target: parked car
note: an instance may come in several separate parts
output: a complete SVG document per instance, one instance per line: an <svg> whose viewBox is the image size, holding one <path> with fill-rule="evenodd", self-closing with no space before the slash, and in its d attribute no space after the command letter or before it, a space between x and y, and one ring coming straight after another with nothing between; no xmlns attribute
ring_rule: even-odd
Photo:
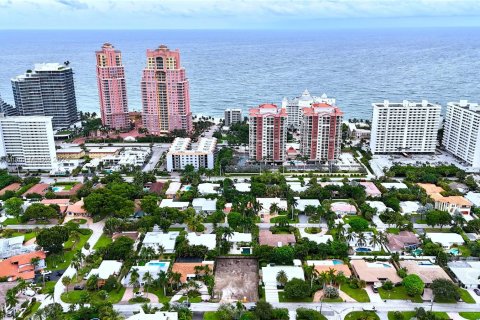
<svg viewBox="0 0 480 320"><path fill-rule="evenodd" d="M480 289L476 289L478 288L474 289L475 294L478 296L480 296Z"/></svg>
<svg viewBox="0 0 480 320"><path fill-rule="evenodd" d="M139 291L138 291L134 293L134 296L137 297L142 297L143 296L143 292Z"/></svg>
<svg viewBox="0 0 480 320"><path fill-rule="evenodd" d="M41 273L46 276L46 275L50 275L52 272L53 271L45 270Z"/></svg>
<svg viewBox="0 0 480 320"><path fill-rule="evenodd" d="M378 293L378 288L374 286L372 286L372 290L374 293Z"/></svg>
<svg viewBox="0 0 480 320"><path fill-rule="evenodd" d="M86 288L82 285L75 285L74 288L74 290L83 290Z"/></svg>
<svg viewBox="0 0 480 320"><path fill-rule="evenodd" d="M252 312L256 310L256 306L254 304L252 307L251 305L248 309L248 311L252 311Z"/></svg>

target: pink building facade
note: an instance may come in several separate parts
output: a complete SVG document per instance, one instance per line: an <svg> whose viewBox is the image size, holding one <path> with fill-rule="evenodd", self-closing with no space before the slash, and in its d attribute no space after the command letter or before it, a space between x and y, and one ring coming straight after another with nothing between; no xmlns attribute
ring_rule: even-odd
<svg viewBox="0 0 480 320"><path fill-rule="evenodd" d="M273 104L263 104L258 107L249 110L249 156L250 160L259 162L263 161L270 162L284 162L286 158L287 118L286 109L280 108Z"/></svg>
<svg viewBox="0 0 480 320"><path fill-rule="evenodd" d="M303 155L307 156L309 161L322 162L335 162L339 157L341 149L341 130L343 114L339 108L325 103L315 103L308 107L302 108L301 130L302 134L301 139L301 151Z"/></svg>
<svg viewBox="0 0 480 320"><path fill-rule="evenodd" d="M120 51L115 49L110 43L105 43L100 51L96 51L97 68L97 80L99 95L102 124L113 129L122 130L129 129L128 105L126 87L125 73Z"/></svg>
<svg viewBox="0 0 480 320"><path fill-rule="evenodd" d="M142 112L143 124L150 134L159 134L171 132L174 130L184 130L188 132L192 132L192 115L190 109L189 83L186 74L185 70L181 65L179 50L170 51L167 46L162 45L154 50L147 50L147 65L143 72L141 83L142 97Z"/></svg>

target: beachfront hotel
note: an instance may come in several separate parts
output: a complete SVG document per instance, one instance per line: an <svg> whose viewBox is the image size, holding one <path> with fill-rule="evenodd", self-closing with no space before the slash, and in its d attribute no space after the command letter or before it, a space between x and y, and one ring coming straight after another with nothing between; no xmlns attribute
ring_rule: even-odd
<svg viewBox="0 0 480 320"><path fill-rule="evenodd" d="M330 105L335 105L336 101L334 98L328 98L326 94L324 94L320 97L312 96L307 89L300 96L290 100L285 97L282 101L282 108L285 108L287 113L287 119L288 127L293 129L297 129L301 126L302 116L302 109L306 107L310 107L313 103L326 103Z"/></svg>
<svg viewBox="0 0 480 320"><path fill-rule="evenodd" d="M445 119L443 141L443 145L445 149L463 161L470 166L476 168L480 168L480 106L476 103L470 103L466 100L461 100L458 102L451 102L447 104L447 109Z"/></svg>
<svg viewBox="0 0 480 320"><path fill-rule="evenodd" d="M343 113L337 106L333 106L325 103L314 103L312 106L303 108L300 126L301 136L301 153L305 156L307 156L309 161L326 162L333 163L338 159L341 151L341 133Z"/></svg>
<svg viewBox="0 0 480 320"><path fill-rule="evenodd" d="M129 128L128 109L125 75L124 67L122 61L121 51L114 48L114 46L106 42L102 47L100 51L96 51L96 64L97 81L100 105L100 112L103 125L118 130L124 130Z"/></svg>
<svg viewBox="0 0 480 320"><path fill-rule="evenodd" d="M370 146L372 154L416 153L421 154L434 153L436 147L438 130L440 121L441 106L424 100L420 103L412 102L405 100L401 103L390 103L387 99L382 103L373 103L373 110Z"/></svg>
<svg viewBox="0 0 480 320"><path fill-rule="evenodd" d="M273 104L263 104L258 107L249 110L249 158L253 161L278 162L284 162L286 158L287 122L287 116L286 109L280 108Z"/></svg>
<svg viewBox="0 0 480 320"><path fill-rule="evenodd" d="M36 170L49 171L56 169L57 161L55 145L52 124L52 117L40 116L16 116L6 117L0 116L0 157L7 160L4 162L0 162L1 167L13 170L17 168L23 170Z"/></svg>
<svg viewBox="0 0 480 320"><path fill-rule="evenodd" d="M157 49L151 50L147 50L147 65L143 71L141 82L142 102L143 111L142 112L143 124L150 134L158 134L171 132L174 130L184 130L188 132L192 132L192 116L190 108L189 82L186 76L186 71L181 65L179 50L171 51L166 45L160 45Z"/></svg>
<svg viewBox="0 0 480 320"><path fill-rule="evenodd" d="M34 70L27 70L25 74L18 76L11 80L15 104L19 115L26 116L49 116L53 117L52 123L54 129L60 129L69 127L78 121L77 107L73 76L73 71L68 62L63 64L55 63L49 63L35 64Z"/></svg>
<svg viewBox="0 0 480 320"><path fill-rule="evenodd" d="M230 126L233 124L242 122L242 110L240 109L232 109L228 108L230 109L225 109L224 114L225 122L225 126Z"/></svg>

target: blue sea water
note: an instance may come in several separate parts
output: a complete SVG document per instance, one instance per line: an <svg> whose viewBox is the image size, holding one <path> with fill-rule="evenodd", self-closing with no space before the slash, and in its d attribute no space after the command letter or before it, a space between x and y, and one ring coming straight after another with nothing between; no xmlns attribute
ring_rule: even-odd
<svg viewBox="0 0 480 320"><path fill-rule="evenodd" d="M32 68L34 63L70 61L75 73L76 92L79 110L98 112L98 98L95 75L95 51L105 42L110 42L123 52L123 61L126 69L129 106L133 110L141 110L140 85L141 71L145 64L145 52L147 48L155 48L162 43L181 50L182 63L190 80L192 112L208 115L222 115L224 108L237 107L245 109L267 102L280 104L283 96L296 97L306 88L314 95L326 94L337 98L337 104L344 110L346 117L368 118L371 113L371 103L388 99L392 101L427 99L444 105L448 102L461 99L480 101L479 71L480 67L480 28L453 28L431 29L419 29L280 31L86 31L0 31L0 93L7 102L13 103L10 79Z"/></svg>

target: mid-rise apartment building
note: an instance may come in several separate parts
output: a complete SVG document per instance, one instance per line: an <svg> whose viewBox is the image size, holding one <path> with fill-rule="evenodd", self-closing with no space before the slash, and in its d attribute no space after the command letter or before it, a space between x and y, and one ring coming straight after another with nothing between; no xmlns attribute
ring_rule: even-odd
<svg viewBox="0 0 480 320"><path fill-rule="evenodd" d="M438 131L440 119L441 106L424 100L420 103L412 102L405 100L401 103L390 103L387 99L382 103L373 103L372 127L370 143L371 153L376 154L407 153L434 153L436 147Z"/></svg>
<svg viewBox="0 0 480 320"><path fill-rule="evenodd" d="M301 126L302 109L310 106L315 103L325 103L331 105L335 105L336 101L334 98L328 98L326 94L324 94L320 97L312 96L307 89L300 96L290 100L285 97L282 101L282 108L286 109L288 123L288 127L297 129Z"/></svg>
<svg viewBox="0 0 480 320"><path fill-rule="evenodd" d="M280 162L284 162L286 159L287 122L287 114L285 108L279 108L273 104L263 104L258 107L249 110L249 158L253 161Z"/></svg>
<svg viewBox="0 0 480 320"><path fill-rule="evenodd" d="M118 130L124 130L129 128L129 121L128 106L126 84L124 67L122 63L122 58L121 51L114 48L114 46L106 42L100 51L96 51L96 62L97 82L99 94L100 108L100 112L103 125Z"/></svg>
<svg viewBox="0 0 480 320"><path fill-rule="evenodd" d="M443 140L443 145L445 149L463 161L469 166L476 168L480 168L480 106L476 103L470 103L466 100L461 100L458 102L451 102L447 104L447 109L445 118Z"/></svg>
<svg viewBox="0 0 480 320"><path fill-rule="evenodd" d="M14 116L10 117L0 117L0 158L4 160L0 164L4 168L8 168L12 170L16 168L24 170L35 170L50 171L56 168L57 159L53 133L52 121L52 117L38 116Z"/></svg>
<svg viewBox="0 0 480 320"><path fill-rule="evenodd" d="M55 63L46 63L42 64L35 64L34 70L29 70L24 74L17 77L11 80L15 104L19 115L24 116L49 116L53 117L52 123L54 129L68 128L78 121L78 117L72 67L68 67L68 63L63 64Z"/></svg>
<svg viewBox="0 0 480 320"><path fill-rule="evenodd" d="M150 134L158 134L170 132L174 130L184 130L188 132L192 132L192 116L190 108L189 82L187 78L185 68L181 67L180 54L179 50L171 51L166 45L162 45L154 50L147 50L147 65L143 72L141 83L142 99L142 116L144 126Z"/></svg>
<svg viewBox="0 0 480 320"><path fill-rule="evenodd" d="M301 135L301 153L308 158L309 161L322 162L335 162L339 157L341 150L341 141L343 113L338 107L323 103L315 103L308 107L302 108L302 118L300 127Z"/></svg>
<svg viewBox="0 0 480 320"><path fill-rule="evenodd" d="M166 161L167 159L167 171L182 170L188 165L192 165L196 169L202 168L213 169L215 164L215 158L217 139L215 138L200 138L197 144L193 145L190 138L176 138L173 142L167 154Z"/></svg>
<svg viewBox="0 0 480 320"><path fill-rule="evenodd" d="M242 110L240 109L227 109L224 111L225 125L226 126L230 126L233 124L237 123L242 122Z"/></svg>

